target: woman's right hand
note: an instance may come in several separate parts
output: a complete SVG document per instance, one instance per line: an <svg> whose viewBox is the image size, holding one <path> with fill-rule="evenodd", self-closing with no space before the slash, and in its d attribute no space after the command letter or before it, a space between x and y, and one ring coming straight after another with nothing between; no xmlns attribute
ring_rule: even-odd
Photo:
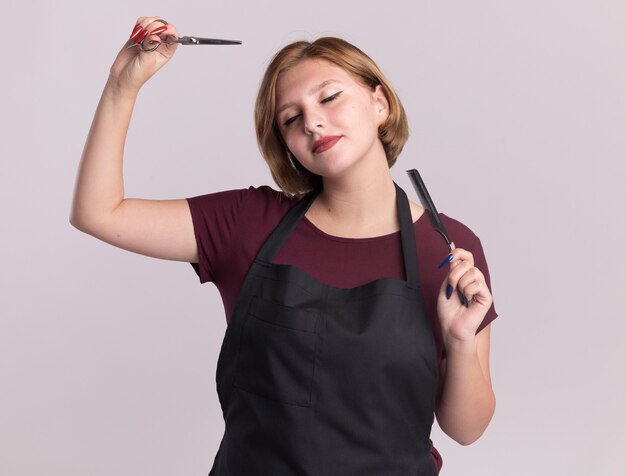
<svg viewBox="0 0 626 476"><path fill-rule="evenodd" d="M139 45L129 48L129 46L145 39L146 43L151 40L156 41L172 36L177 38L179 34L175 26L171 24L165 25L160 17L140 17L133 28L133 35L126 43L117 56L110 70L109 81L121 90L136 93L148 79L170 60L179 44L170 45L163 43L154 51L143 52Z"/></svg>

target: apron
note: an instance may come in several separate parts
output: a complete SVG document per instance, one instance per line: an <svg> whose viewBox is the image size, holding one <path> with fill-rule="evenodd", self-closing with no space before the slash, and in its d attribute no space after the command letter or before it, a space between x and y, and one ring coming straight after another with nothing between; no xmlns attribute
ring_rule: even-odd
<svg viewBox="0 0 626 476"><path fill-rule="evenodd" d="M216 379L218 393L226 428L210 476L433 476L437 474L430 452L430 434L435 407L437 357L433 331L425 309L419 279L416 247L409 204L405 192L396 185L396 196L406 280L384 278L353 288L336 288L322 283L295 266L271 264L274 258L304 215L317 194L309 194L291 208L263 245L246 277L227 328L218 360Z"/></svg>

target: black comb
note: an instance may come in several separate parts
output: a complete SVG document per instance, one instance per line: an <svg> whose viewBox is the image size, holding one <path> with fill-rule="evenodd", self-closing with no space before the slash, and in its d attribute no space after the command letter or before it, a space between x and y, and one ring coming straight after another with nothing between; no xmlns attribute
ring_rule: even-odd
<svg viewBox="0 0 626 476"><path fill-rule="evenodd" d="M430 214L431 220L436 231L443 237L450 248L452 244L447 231L443 223L440 218L433 201L432 200L419 173L415 168L410 170L406 170L415 189L423 207L431 212Z"/></svg>

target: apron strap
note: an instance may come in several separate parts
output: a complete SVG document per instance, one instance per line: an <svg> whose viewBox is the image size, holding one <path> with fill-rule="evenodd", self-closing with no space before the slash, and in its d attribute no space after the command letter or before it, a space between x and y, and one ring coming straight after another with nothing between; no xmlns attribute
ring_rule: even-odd
<svg viewBox="0 0 626 476"><path fill-rule="evenodd" d="M284 217L265 242L257 255L255 261L262 265L269 266L311 205L319 193L319 190L308 194L293 206L289 210ZM408 199L405 192L395 183L397 210L400 226L401 241L406 279L412 286L419 287L419 273L413 223Z"/></svg>
<svg viewBox="0 0 626 476"><path fill-rule="evenodd" d="M255 260L261 264L266 265L270 265L284 244L319 193L319 191L314 191L301 198L295 205L291 207L278 225L264 243Z"/></svg>
<svg viewBox="0 0 626 476"><path fill-rule="evenodd" d="M396 197L397 207L400 225L402 250L403 254L406 277L407 282L415 287L419 287L419 273L415 238L412 217L409 202L405 192L394 182L396 190Z"/></svg>

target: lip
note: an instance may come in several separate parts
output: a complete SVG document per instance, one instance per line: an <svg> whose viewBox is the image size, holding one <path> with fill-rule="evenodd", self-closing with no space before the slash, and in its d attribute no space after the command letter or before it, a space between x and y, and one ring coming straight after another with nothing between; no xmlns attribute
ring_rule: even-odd
<svg viewBox="0 0 626 476"><path fill-rule="evenodd" d="M331 148L340 140L342 136L338 135L336 136L326 136L319 139L315 141L312 147L312 151L314 154L323 152Z"/></svg>

